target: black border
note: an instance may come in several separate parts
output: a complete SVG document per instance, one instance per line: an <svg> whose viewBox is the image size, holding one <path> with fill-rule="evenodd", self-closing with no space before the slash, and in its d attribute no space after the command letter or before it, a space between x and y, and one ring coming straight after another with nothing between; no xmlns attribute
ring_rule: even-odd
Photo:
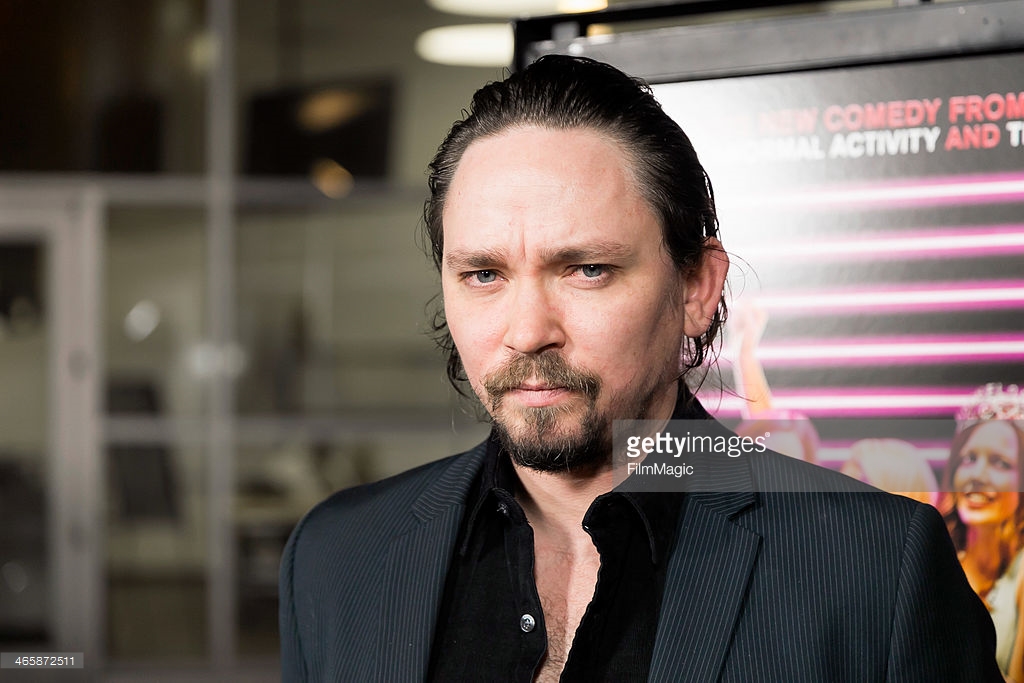
<svg viewBox="0 0 1024 683"><path fill-rule="evenodd" d="M789 2L699 0L694 2L629 6L590 13L521 19L514 22L516 40L513 67L518 70L545 54L556 53L593 57L652 83L661 83L907 61L920 59L1024 50L1024 0L972 0L960 3L922 4L887 8L641 30L586 38L589 25L686 18L706 13L802 4Z"/></svg>

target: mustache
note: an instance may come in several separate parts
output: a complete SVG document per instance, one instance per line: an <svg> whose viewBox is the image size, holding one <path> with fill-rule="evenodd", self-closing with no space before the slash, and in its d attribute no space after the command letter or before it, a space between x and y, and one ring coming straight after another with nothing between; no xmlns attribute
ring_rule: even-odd
<svg viewBox="0 0 1024 683"><path fill-rule="evenodd" d="M488 395L496 401L507 392L518 388L529 379L554 387L564 388L570 391L581 393L591 399L596 398L600 388L600 380L596 375L572 366L557 352L550 351L537 355L518 355L510 357L507 362L495 371L484 378L484 387Z"/></svg>

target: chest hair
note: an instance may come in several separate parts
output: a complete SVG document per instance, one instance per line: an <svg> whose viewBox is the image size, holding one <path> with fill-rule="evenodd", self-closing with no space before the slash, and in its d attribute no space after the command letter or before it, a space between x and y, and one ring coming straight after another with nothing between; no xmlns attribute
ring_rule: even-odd
<svg viewBox="0 0 1024 683"><path fill-rule="evenodd" d="M535 578L543 612L547 635L547 653L536 678L538 682L558 681L567 659L577 629L594 594L601 557L592 545L588 551L581 553L570 553L539 538L535 542Z"/></svg>

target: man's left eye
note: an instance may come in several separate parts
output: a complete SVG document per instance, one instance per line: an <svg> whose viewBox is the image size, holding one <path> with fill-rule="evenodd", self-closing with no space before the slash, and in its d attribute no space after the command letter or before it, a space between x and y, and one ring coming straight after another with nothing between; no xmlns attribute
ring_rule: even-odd
<svg viewBox="0 0 1024 683"><path fill-rule="evenodd" d="M579 270L586 278L593 278L600 277L605 271L605 266L598 264L588 264L586 265L580 266Z"/></svg>

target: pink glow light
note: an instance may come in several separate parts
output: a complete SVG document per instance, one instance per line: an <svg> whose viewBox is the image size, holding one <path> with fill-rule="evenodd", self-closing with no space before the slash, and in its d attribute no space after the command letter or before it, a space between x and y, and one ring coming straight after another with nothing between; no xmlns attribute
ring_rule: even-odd
<svg viewBox="0 0 1024 683"><path fill-rule="evenodd" d="M852 205L915 205L934 206L956 204L997 203L1024 201L1024 174L993 174L989 175L966 175L904 180L887 180L883 183L817 186L807 187L791 192L743 195L729 200L728 206L739 208L792 207L815 208L829 208Z"/></svg>
<svg viewBox="0 0 1024 683"><path fill-rule="evenodd" d="M832 313L847 311L890 309L896 308L906 312L925 310L947 310L1013 308L1024 308L1024 281L992 281L988 282L948 283L930 283L897 289L867 288L859 290L848 290L767 295L758 297L759 304L768 311L825 311Z"/></svg>
<svg viewBox="0 0 1024 683"><path fill-rule="evenodd" d="M946 335L927 337L905 337L810 340L791 344L763 345L758 348L757 357L766 365L818 365L824 363L835 365L910 363L923 364L939 362L977 362L1015 360L1024 360L1024 335ZM731 355L723 354L726 359L732 361Z"/></svg>
<svg viewBox="0 0 1024 683"><path fill-rule="evenodd" d="M857 238L836 240L820 239L753 244L739 249L737 254L751 260L758 259L783 258L788 262L794 259L824 258L830 261L844 261L862 258L933 258L937 257L960 258L984 255L1008 255L1024 253L1024 225L966 227L955 230L935 230L910 233L900 232L888 236L877 234Z"/></svg>
<svg viewBox="0 0 1024 683"><path fill-rule="evenodd" d="M898 387L894 388L849 389L832 387L823 389L794 389L773 391L772 403L775 409L796 411L814 417L913 416L934 416L951 417L973 394L974 388L923 387L915 388ZM747 401L738 397L704 392L698 395L701 401L712 414L722 417L738 417Z"/></svg>

